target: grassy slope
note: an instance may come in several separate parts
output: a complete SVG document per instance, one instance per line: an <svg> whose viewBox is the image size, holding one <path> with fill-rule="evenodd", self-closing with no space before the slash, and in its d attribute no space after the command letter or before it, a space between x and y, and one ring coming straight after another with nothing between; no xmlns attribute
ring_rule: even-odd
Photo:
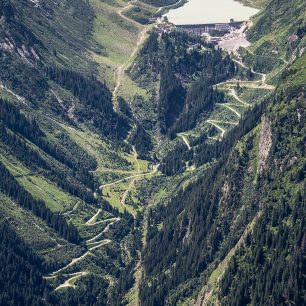
<svg viewBox="0 0 306 306"><path fill-rule="evenodd" d="M105 79L108 85L114 87L117 68L126 62L133 51L139 34L143 27L118 16L117 11L127 4L123 1L110 1L90 0L92 10L77 0L72 6L71 1L46 1L48 9L54 10L55 19L51 20L47 14L47 10L37 9L34 14L29 14L33 8L29 1L13 1L18 5L26 7L25 13L27 25L48 49L39 49L48 64L57 64L86 72L96 72L101 79ZM92 133L85 127L80 126L72 128L67 122L62 123L54 122L47 116L54 116L54 100L49 99L47 107L44 103L39 111L23 106L25 114L30 113L37 117L48 115L42 119L44 128L53 141L58 141L55 136L59 131L65 134L81 148L97 159L99 168L110 168L115 171L135 171L136 165L131 154L127 154L121 150L117 151L99 136ZM73 208L78 201L82 209L78 209L76 214L71 214L72 222L79 227L84 238L98 233L99 229L90 230L84 227L84 222L95 213L96 209L83 203L78 199L63 191L50 181L39 175L19 177L19 182L36 197L44 199L49 207L55 211L67 211ZM33 240L33 234L37 229L36 225L23 222L28 218L32 220L29 213L18 210L15 204L4 198L0 202L6 203L4 213L9 217L13 219L16 229L20 231L26 241L41 251L46 258L53 256L50 252L56 246L50 243L55 234L38 220L34 222L43 228L41 241L48 240L47 247L41 247L39 236ZM22 175L31 172L17 160L10 159L6 152L2 152L1 160L5 162L12 173L16 175ZM124 85L119 92L124 96L130 98L136 93L145 96L146 91L137 87L125 74L124 79ZM62 254L66 254L65 261L78 255L78 250L71 250L71 246L67 245L64 251L56 252L53 259L59 260ZM114 206L122 209L118 200L128 184L123 184L122 191L112 194ZM153 195L154 203L167 194L166 188L162 188ZM17 103L21 104L14 96L5 90L0 90L2 95ZM72 101L73 97L60 88L56 88L64 98ZM147 171L147 162L143 161L141 165L142 171ZM132 195L137 203L137 190L133 188ZM145 190L148 186L140 186L140 189ZM56 35L49 29L56 29ZM102 218L109 217L106 213ZM136 186L142 183L136 182ZM80 13L84 10L84 15ZM57 121L62 119L57 117Z"/></svg>
<svg viewBox="0 0 306 306"><path fill-rule="evenodd" d="M34 47L44 64L51 66L55 65L85 73L93 73L106 82L111 89L115 87L118 67L124 65L126 69L131 64L136 53L135 47L141 33L145 32L147 28L119 16L118 12L127 4L123 1L111 1L89 0L90 6L84 1L45 1L42 6L34 7L33 2L12 0L20 14L20 19L41 43ZM120 148L90 130L86 124L78 122L75 118L67 119L67 112L62 103L72 109L80 107L80 101L61 86L50 81L46 98L40 100L34 106L28 98L25 104L12 92L4 88L0 90L0 95L21 107L23 113L36 119L49 140L68 153L72 148L79 159L84 152L97 161L98 167L95 176L99 182L107 183L136 172L148 172L148 161L136 160L129 150ZM37 173L32 175L31 170L3 149L0 153L0 159L17 179L20 184L36 198L43 199L51 210L61 213L76 226L84 239L91 239L106 230L96 241L111 239L110 243L91 252L95 255L86 257L67 269L65 273L83 270L98 274L113 283L116 278L115 274L121 266L121 247L117 240L116 223L108 228L106 223L90 226L85 222L97 213L98 208L88 204L58 187L56 183ZM84 249L70 244L62 239L42 221L23 209L4 196L0 195L1 213L10 220L17 233L46 260L55 263L54 268L62 267L73 259L84 254ZM144 206L143 195L148 187L143 181L151 184L154 175L148 174L136 179L127 197L125 208L119 203L130 182L116 185L115 190L104 198L122 212L126 209L133 214ZM119 91L123 96L131 99L135 93L146 97L146 90L140 88L124 73L123 84ZM68 276L61 273L56 277L48 280L52 286L56 287L64 282ZM62 165L43 152L37 149L35 145L29 143L54 166L63 167ZM103 209L97 217L97 222L114 217ZM16 52L13 56L22 62L29 59L22 59ZM147 5L139 4L152 12L156 10ZM42 67L31 58L31 66ZM118 253L116 258L110 258L109 254ZM168 194L163 185L163 194ZM61 141L65 138L68 144ZM123 249L123 254L129 250ZM109 253L104 249L111 249Z"/></svg>
<svg viewBox="0 0 306 306"><path fill-rule="evenodd" d="M288 40L289 36L296 33L297 27L305 23L306 18L303 1L295 1L294 5L288 2L281 5L275 4L275 1L251 1L255 7L266 7L254 20L254 26L249 30L247 35L253 44L247 49L240 50L244 63L249 67L251 67L260 72L259 67L253 67L257 61L262 62L274 60L275 63L267 73L266 79L268 84L277 84L279 77L286 67L288 61L296 56L301 47L306 45L305 38L301 41L299 49L295 46L291 46ZM218 86L218 89L223 89L227 96L227 101L232 109L221 106L215 108L208 120L216 120L218 125L227 132L233 125L225 122L238 122L239 118L233 110L242 115L247 108L234 98L228 94L228 85ZM267 98L273 91L258 88L254 84L253 88L243 88L238 94L239 98L249 104L254 105ZM211 129L212 125L207 123L207 120L200 119L197 124L196 128L188 132L189 137L198 137L202 134L207 132L210 137L218 137L222 134L219 129L217 135ZM278 54L274 54L273 51L277 50Z"/></svg>
<svg viewBox="0 0 306 306"><path fill-rule="evenodd" d="M249 36L253 41L253 45L249 48L251 52L245 55L245 59L251 56L250 65L258 57L262 57L265 51L270 56L272 56L272 51L275 47L279 51L278 55L273 54L273 58L280 57L279 65L267 74L267 81L271 84L277 84L278 80L280 76L286 68L287 64L283 62L285 58L289 60L293 52L297 55L305 44L305 39L299 42L299 46L295 49L289 48L288 39L290 35L295 33L296 29L300 24L304 17L305 10L303 10L302 2L297 0L295 4L289 3L283 3L283 5L275 15L278 14L277 21L274 21L272 25L264 28L264 33L260 33L263 29L259 30L259 26L256 22L260 23L264 19L269 20L268 14L265 10L261 14L255 21L255 26L251 30ZM243 192L246 201L252 201L249 197L256 183L256 172L258 165L258 132L258 126L238 144L236 149L242 151L245 146L245 142L251 137L254 143L254 148L249 152L250 158L249 171L252 171L252 175L248 174L245 180L246 189ZM297 88L301 89L301 85L305 83L305 65L306 55L296 60L291 67L291 71L295 71L286 80L286 82L280 84L280 88L285 91L293 91ZM239 245L230 252L228 257L213 269L209 278L209 286L216 290L210 300L213 304L215 300L219 278L224 272L230 259ZM251 104L259 103L263 99L273 92L262 89L251 89L243 88L239 95L241 99ZM214 112L211 119L227 121L235 119L234 114L222 109ZM203 123L199 123L196 129L188 132L188 136L199 136L206 128ZM179 305L194 305L196 301L188 297L185 301L180 301ZM229 101L238 104L232 98L228 97ZM250 223L250 230L254 225L255 221ZM285 11L290 13L284 19ZM226 129L231 127L222 125ZM279 13L280 9L283 13ZM239 108L235 107L239 112ZM180 290L185 288L177 288ZM283 112L287 111L284 108ZM256 53L252 56L252 53ZM269 42L269 44L264 43Z"/></svg>
<svg viewBox="0 0 306 306"><path fill-rule="evenodd" d="M45 1L43 5L36 6L28 1L13 1L19 21L24 22L29 31L32 31L44 47L37 46L37 53L42 55L48 65L59 65L86 72L98 72L101 79L105 80L112 87L116 84L116 71L119 66L125 63L135 48L139 33L143 30L142 26L121 17L118 13L127 3L123 1L106 1L93 0L88 4L82 1ZM118 152L108 143L104 139L88 130L87 126L74 128L61 117L57 118L53 114L61 106L54 104L58 101L50 93L42 105L42 109L37 111L20 105L26 114L30 113L42 123L44 131L52 142L57 143L59 134L63 133L98 161L98 169L104 168L126 171L132 171L136 166L132 155L122 151ZM42 177L34 176L30 184L29 178L20 179L30 190L33 186L33 193L40 198L44 198L44 192L53 190ZM49 85L64 102L78 107L79 103L70 93L64 90L59 86L51 82ZM60 199L64 199L67 207L68 194L65 199L63 194L55 201L53 196L48 197L48 203L54 210L61 210ZM20 104L17 98L7 90L1 88L0 92L1 96ZM132 95L134 86L130 80L129 85L124 87L127 93ZM141 162L142 170L147 168L147 162ZM27 17L32 10L32 18ZM41 190L36 187L39 183ZM145 94L144 90L139 93Z"/></svg>
<svg viewBox="0 0 306 306"><path fill-rule="evenodd" d="M94 19L93 35L93 39L104 47L105 52L101 54L90 52L89 55L98 65L99 74L104 79L113 87L115 86L116 69L126 61L129 56L133 51L133 49L137 41L137 38L141 29L141 26L122 18L118 14L118 10L126 5L126 3L122 1L110 2L103 2L99 0L91 0L90 2L94 10L96 15Z"/></svg>
<svg viewBox="0 0 306 306"><path fill-rule="evenodd" d="M258 52L261 46L266 55L274 56L271 52L274 49L278 50L280 55L289 58L292 52L288 45L289 36L296 33L297 27L302 26L306 22L305 3L301 0L289 1L280 3L276 1L269 1L267 6L256 18L254 27L249 31L248 36L254 44L249 50Z"/></svg>
<svg viewBox="0 0 306 306"><path fill-rule="evenodd" d="M116 12L127 4L123 1L109 2L94 0L89 3L93 6L88 6L85 1L70 1L44 1L44 5L36 7L29 1L13 1L21 21L25 23L29 31L33 32L40 42L35 49L46 65L57 65L87 73L95 73L111 87L115 85L115 72L120 65L124 64L134 50L142 27L119 16ZM87 126L67 119L61 108L60 101L49 91L45 100L39 101L38 107L31 104L32 101L26 101L26 105L12 92L4 88L0 90L0 95L21 107L23 114L35 117L50 141L65 150L70 150L69 143L73 143L74 148L79 148L77 156L81 158L82 152L86 152L93 158L97 160L99 170L106 168L115 173L119 171L125 175L129 172L134 172L138 167L132 154L118 148L107 140L89 130ZM82 235L85 239L94 237L106 228L107 223L91 227L85 226L85 222L97 212L97 208L87 204L58 187L55 183L38 173L32 175L31 170L7 152L1 143L0 159L17 179L20 184L36 198L44 200L49 208L56 212L63 212L68 220L76 225ZM21 209L13 202L1 195L1 214L10 219L15 229L26 242L37 251L48 261L53 261L60 266L83 253L80 248L69 244L59 237L43 222L27 211ZM98 263L93 263L89 258L73 267L73 269L86 268L93 272L99 271L103 275L108 275L109 279L114 280L112 274L117 268L110 268L113 263L119 267L120 263L110 259L105 253L104 247L96 249L100 259ZM49 86L54 90L65 104L79 106L79 101L70 93L54 83L50 82ZM51 164L62 167L59 163L46 154L38 150ZM98 217L98 221L110 218L112 214L102 211ZM148 161L139 161L141 171L148 171ZM112 236L114 225L100 239ZM61 142L63 136L70 141L66 145ZM114 242L116 252L120 254L120 247ZM59 285L60 279L52 281L53 286ZM113 182L113 177L106 177L106 182ZM23 61L16 52L12 55ZM100 172L97 170L96 177L100 180ZM109 267L105 268L105 262L110 262ZM119 203L118 208L123 212L123 208ZM132 88L134 84L130 84L128 91ZM132 213L136 210L131 208Z"/></svg>
<svg viewBox="0 0 306 306"><path fill-rule="evenodd" d="M208 276L206 284L202 289L200 296L205 301L202 305L221 305L218 299L219 285L222 278L227 269L229 263L243 242L243 240L255 225L260 215L257 215L247 226L241 240L236 244L222 261L215 265ZM260 48L264 42L272 40L280 50L279 56L286 55L288 50L286 49L288 33L294 33L294 27L298 26L293 21L294 15L305 17L301 13L303 10L298 0L297 5L292 9L281 27L280 23L282 20L282 14L272 28L272 33L266 27L266 35L258 38L250 48L254 53ZM246 144L251 138L254 146L248 153L250 162L248 170L249 172L242 185L246 188L243 192L243 197L248 198L257 182L257 178L253 174L257 172L259 160L259 138L260 124L247 135L243 139L237 143L236 149L241 155L246 148ZM290 95L290 92L295 95L298 91L302 96L302 91L306 81L306 53L296 59L294 63L287 68L288 72L284 80L277 84L277 91ZM268 109L270 116L284 115L287 112L292 111L286 103L283 102L278 105L276 104ZM287 188L290 183L289 177L299 170L299 166L304 162L300 160L298 165L284 175L282 186L285 184L288 191L292 187L292 194L294 194L293 190L297 190L303 186L294 186ZM269 72L267 79L278 74L278 78L284 72L286 65L282 65ZM257 101L261 94L253 90L253 92L244 90L241 96L247 98L251 98ZM296 143L302 139L295 139L293 136L290 140L292 153L296 150ZM180 303L180 305L192 305L196 300L192 298L188 298ZM302 39L296 49L295 54L299 54L305 43L305 39ZM254 28L249 36L256 34L257 26L255 22ZM263 10L261 18L263 19L267 18L267 14ZM251 189L247 187L253 185ZM277 27L281 28L280 32ZM290 107L295 107L295 104ZM260 18L256 20L259 22Z"/></svg>

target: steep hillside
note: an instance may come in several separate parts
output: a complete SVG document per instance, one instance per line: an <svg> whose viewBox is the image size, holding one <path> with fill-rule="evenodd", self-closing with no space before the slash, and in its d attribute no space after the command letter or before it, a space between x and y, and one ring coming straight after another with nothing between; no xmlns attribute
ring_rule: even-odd
<svg viewBox="0 0 306 306"><path fill-rule="evenodd" d="M5 220L1 219L0 228L1 254L0 252L1 272L1 278L0 282L1 284L0 305L17 305L20 301L24 301L24 305L40 305L41 296L46 287L46 284L36 266L41 266L42 264L40 260L16 235L9 226ZM13 279L9 276L13 274ZM18 274L18 281L17 282L17 276Z"/></svg>
<svg viewBox="0 0 306 306"><path fill-rule="evenodd" d="M149 222L149 231L147 235L147 245L144 251L144 270L141 293L142 305L175 304L184 301L189 305L196 302L200 305L219 300L222 305L265 305L269 299L269 305L284 305L290 301L301 305L305 303L303 289L305 282L305 276L301 270L296 274L289 268L305 266L305 251L303 245L305 206L305 87L305 55L298 59L291 69L284 73L282 82L257 126L238 142L229 155L224 157L207 172L205 176L184 190L166 206L162 205L152 212ZM202 286L206 284L197 298L195 294ZM185 300L190 296L194 298L194 302ZM292 79L298 80L293 87ZM246 245L240 248L246 240ZM303 81L299 78L302 73ZM270 270L275 268L275 273Z"/></svg>
<svg viewBox="0 0 306 306"><path fill-rule="evenodd" d="M140 31L132 22L121 17L117 13L126 3L101 4L99 0L96 5L87 1L15 1L3 0L0 4L1 23L0 38L0 169L0 212L2 221L8 222L12 232L19 237L22 251L18 254L26 259L16 259L0 280L12 285L16 280L16 272L24 262L25 267L24 276L19 284L11 287L1 301L6 305L41 305L41 298L53 305L74 305L89 300L98 305L105 304L110 293L110 286L118 277L121 271L131 260L130 252L134 241L132 216L126 210L135 213L134 209L119 203L115 204L100 191L99 186L129 176L135 172L146 172L148 163L133 157L132 146L124 142L130 129L130 118L114 111L112 90L115 85L112 74L125 61L124 56L134 51L133 40L134 34ZM118 35L118 41L122 46L117 63L111 51L114 47L106 33ZM100 71L100 64L94 54L109 61L112 80L108 74ZM117 26L111 33L106 29L96 29L97 17L105 19L99 21L109 27ZM1 256L4 265L10 252L8 241ZM75 283L80 284L79 295L74 293ZM107 12L97 13L98 5ZM36 254L27 256L29 247ZM31 274L30 283L23 281ZM120 21L110 18L114 14ZM15 294L20 288L20 296Z"/></svg>
<svg viewBox="0 0 306 306"><path fill-rule="evenodd" d="M197 159L205 163L217 156L217 161L198 180L182 190L167 203L162 203L152 210L148 218L148 232L146 236L146 246L143 252L143 277L140 292L141 305L285 305L289 303L300 305L305 304L305 293L303 288L305 284L304 268L305 264L304 236L305 198L305 88L306 72L305 61L305 39L300 22L291 22L295 16L303 17L304 11L297 0L289 12L287 4L271 1L259 20L254 25L249 34L255 43L249 51L243 49L239 51L243 54L242 60L250 65L264 56L260 42L269 40L269 28L275 29L275 39L286 39L284 44L279 46L279 57L287 53L291 43L288 39L296 34L296 38L290 63L276 62L267 72L275 76L276 89L271 96L265 98L260 106L247 113L240 122L239 129L234 128L221 144L199 150ZM180 158L191 159L181 148L167 158L166 162L174 167ZM270 16L272 6L288 13L284 20L278 15ZM279 34L279 20L287 32ZM268 20L272 27L262 27L262 23ZM256 37L254 33L259 33L263 28L265 32ZM259 64L253 68L260 69Z"/></svg>
<svg viewBox="0 0 306 306"><path fill-rule="evenodd" d="M256 25L247 33L248 37L253 43L248 54L244 56L249 58L246 62L253 63L255 69L262 72L269 72L283 62L284 63L292 62L298 56L298 52L302 49L297 47L300 45L305 46L305 40L306 18L305 5L304 1L288 1L284 3L281 1L269 1L263 11L257 16L255 21Z"/></svg>
<svg viewBox="0 0 306 306"><path fill-rule="evenodd" d="M169 28L167 22L157 22L155 18L171 7L181 5L185 1L17 0L0 0L0 271L0 305L7 305L248 305L277 305L305 303L305 124L305 11L301 0L292 0L290 4L275 0L268 1L265 8L249 25L247 35L253 44L232 54L226 53L196 35ZM252 5L261 5L263 1L255 1Z"/></svg>
<svg viewBox="0 0 306 306"><path fill-rule="evenodd" d="M0 279L11 286L6 295L1 297L1 304L15 305L17 299L19 304L74 305L89 304L94 305L115 304L117 297L114 288L123 272L135 264L140 246L139 212L143 210L146 185L160 175L155 160L140 160L147 157L152 145L150 137L142 126L138 124L125 98L136 94L145 95L145 91L132 81L125 71L132 62L146 37L146 32L152 27L151 18L161 10L157 7L140 2L81 0L54 1L2 0L0 4L1 23L0 36L0 205L1 222L6 222L13 235L7 237L21 243L20 259L16 260L3 271L5 278ZM24 278L30 277L30 283L22 281L14 286L16 272L23 263L25 265ZM15 256L9 240L0 256L4 264L8 261L7 255ZM139 8L146 13L144 23L138 13ZM20 295L15 294L20 289Z"/></svg>

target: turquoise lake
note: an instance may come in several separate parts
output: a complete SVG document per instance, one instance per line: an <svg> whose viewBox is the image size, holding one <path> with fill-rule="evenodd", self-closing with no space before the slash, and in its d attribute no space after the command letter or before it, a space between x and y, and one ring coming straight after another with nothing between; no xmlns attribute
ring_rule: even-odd
<svg viewBox="0 0 306 306"><path fill-rule="evenodd" d="M252 16L259 12L258 10L250 7L245 6L239 2L232 0L189 0L186 4L180 7L175 9L171 9L165 16L167 16L168 20L176 25L191 24L221 23L226 23L233 19L236 21L243 21L247 20Z"/></svg>

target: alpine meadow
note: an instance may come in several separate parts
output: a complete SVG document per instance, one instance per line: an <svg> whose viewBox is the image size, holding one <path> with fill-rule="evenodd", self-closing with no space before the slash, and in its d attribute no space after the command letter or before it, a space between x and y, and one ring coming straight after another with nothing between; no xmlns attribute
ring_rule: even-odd
<svg viewBox="0 0 306 306"><path fill-rule="evenodd" d="M8 0L0 1L0 306L302 306L306 304L306 0Z"/></svg>

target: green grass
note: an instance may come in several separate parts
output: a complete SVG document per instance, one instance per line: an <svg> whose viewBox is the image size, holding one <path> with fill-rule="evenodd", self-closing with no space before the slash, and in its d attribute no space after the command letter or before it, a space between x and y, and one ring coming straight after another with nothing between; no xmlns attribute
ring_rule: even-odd
<svg viewBox="0 0 306 306"><path fill-rule="evenodd" d="M135 213L134 209L129 208L129 206L123 206L121 203L121 199L126 189L127 187L128 189L129 182L127 181L126 183L124 182L116 184L116 185L104 187L102 190L103 194L103 198L107 200L112 206L116 208L121 212L122 212L126 209L132 213Z"/></svg>
<svg viewBox="0 0 306 306"><path fill-rule="evenodd" d="M132 102L135 95L136 96L137 95L143 97L146 102L149 98L149 95L147 90L143 88L140 87L137 83L132 80L128 74L125 74L122 80L123 86L121 86L120 91L120 95L121 95L126 98L129 102Z"/></svg>
<svg viewBox="0 0 306 306"><path fill-rule="evenodd" d="M140 37L141 32L145 30L149 30L150 26L143 26L132 20L128 20L117 13L128 4L126 2L118 0L114 2L95 0L89 0L96 14L94 21L93 40L98 44L103 45L103 52L101 53L89 50L89 57L98 65L99 75L111 88L115 87L118 80L118 68L124 64L124 71L133 63L135 56L131 56L135 50ZM136 94L143 96L146 96L146 91L142 89L138 86L124 73L119 91L120 95L129 100ZM147 5L143 5L141 9L147 12L154 12L153 8ZM123 15L127 13L124 11Z"/></svg>
<svg viewBox="0 0 306 306"><path fill-rule="evenodd" d="M21 102L19 102L17 98L11 93L4 89L0 88L0 98L5 99L9 101L14 101L14 103L19 103L21 104Z"/></svg>
<svg viewBox="0 0 306 306"><path fill-rule="evenodd" d="M80 130L63 124L60 124L63 129L67 132L72 140L73 140L82 148L95 158L98 164L98 169L105 168L115 169L120 170L126 171L133 170L132 157L129 158L129 160L125 158L125 154L112 148L107 142L98 135L91 131L83 125Z"/></svg>
<svg viewBox="0 0 306 306"><path fill-rule="evenodd" d="M293 2L283 2L281 6L279 3L270 3L265 10L262 11L254 20L254 27L249 31L248 35L254 43L249 49L256 53L262 46L267 46L263 55L274 56L271 52L273 49L277 49L279 53L278 56L284 59L291 54L288 42L288 37L294 33L292 29L298 27L302 22L305 15L305 4L303 0L297 0Z"/></svg>
<svg viewBox="0 0 306 306"><path fill-rule="evenodd" d="M246 5L247 6L248 6L260 9L264 7L266 5L267 1L268 0L242 0L238 1Z"/></svg>
<svg viewBox="0 0 306 306"><path fill-rule="evenodd" d="M27 175L33 172L27 168L14 158L10 157L5 157L5 155L1 153L0 158L1 162L3 162L7 168L15 177L18 182L30 193L36 198L39 199L44 200L47 206L53 211L58 212L67 210L74 206L79 200L79 199L73 197L63 191L44 177L39 175Z"/></svg>
<svg viewBox="0 0 306 306"><path fill-rule="evenodd" d="M69 195L61 190L56 186L42 177L34 175L36 176L28 176L22 177L17 179L20 184L36 198L44 200L47 205L52 211L56 211L58 212L67 210L75 205L78 200L73 198Z"/></svg>
<svg viewBox="0 0 306 306"><path fill-rule="evenodd" d="M93 7L95 12L93 36L94 41L103 46L103 53L100 54L96 52L90 52L90 57L98 64L100 76L107 81L108 85L114 88L115 80L114 74L118 66L122 65L133 51L141 27L121 17L117 14L118 10L126 4L122 1L117 1L110 3L98 0L90 0L90 2Z"/></svg>
<svg viewBox="0 0 306 306"><path fill-rule="evenodd" d="M252 105L258 104L259 103L265 98L269 96L272 92L273 91L268 91L264 89L257 89L245 88L241 88L240 92L239 93L239 97L244 101Z"/></svg>
<svg viewBox="0 0 306 306"><path fill-rule="evenodd" d="M71 257L75 257L75 254L79 254L79 247L73 244L68 243L60 237L39 218L35 216L29 211L22 208L17 204L2 194L0 192L0 211L1 215L8 219L18 235L22 239L48 262L53 261L57 264L62 264ZM57 244L62 245L59 248Z"/></svg>
<svg viewBox="0 0 306 306"><path fill-rule="evenodd" d="M121 64L126 61L126 56L132 53L137 35L141 28L141 27L124 19L117 14L119 8L124 6L126 2L120 1L116 1L111 4L97 0L90 0L91 3L96 13L94 24L94 29L93 38L104 47L107 57L116 64Z"/></svg>
<svg viewBox="0 0 306 306"><path fill-rule="evenodd" d="M287 78L285 84L281 86L283 87L281 88L297 88L301 86L305 85L306 67L306 53L304 53L302 57L298 58L295 62L290 68L291 73L289 77Z"/></svg>
<svg viewBox="0 0 306 306"><path fill-rule="evenodd" d="M140 201L139 196L139 192L141 192L142 185L140 184L144 179L149 180L154 177L159 175L159 173L154 174L148 173L134 178L128 179L122 182L120 182L110 186L106 186L102 188L102 194L103 198L109 202L112 206L116 208L122 213L125 209L134 215L135 215L137 211L143 209L143 205ZM129 189L128 195L125 202L125 206L121 202L122 198L127 189ZM133 186L130 186L133 179L134 181Z"/></svg>
<svg viewBox="0 0 306 306"><path fill-rule="evenodd" d="M156 11L156 8L151 7L150 9L148 6L144 7L143 5L139 6L137 5L135 5L125 12L124 11L124 15L132 19L141 24L149 24L150 22L151 17L153 16Z"/></svg>
<svg viewBox="0 0 306 306"><path fill-rule="evenodd" d="M217 295L219 288L219 284L222 277L226 270L231 259L235 254L239 247L240 247L241 243L238 242L228 253L224 259L224 260L220 262L218 266L214 269L210 275L207 283L210 288L211 288L212 292L212 294L208 301L212 302L217 299ZM247 225L245 229L244 235L246 236L246 233L249 233L252 229L256 223L257 219L257 217L255 217L252 221L252 222ZM241 242L243 243L243 239Z"/></svg>

